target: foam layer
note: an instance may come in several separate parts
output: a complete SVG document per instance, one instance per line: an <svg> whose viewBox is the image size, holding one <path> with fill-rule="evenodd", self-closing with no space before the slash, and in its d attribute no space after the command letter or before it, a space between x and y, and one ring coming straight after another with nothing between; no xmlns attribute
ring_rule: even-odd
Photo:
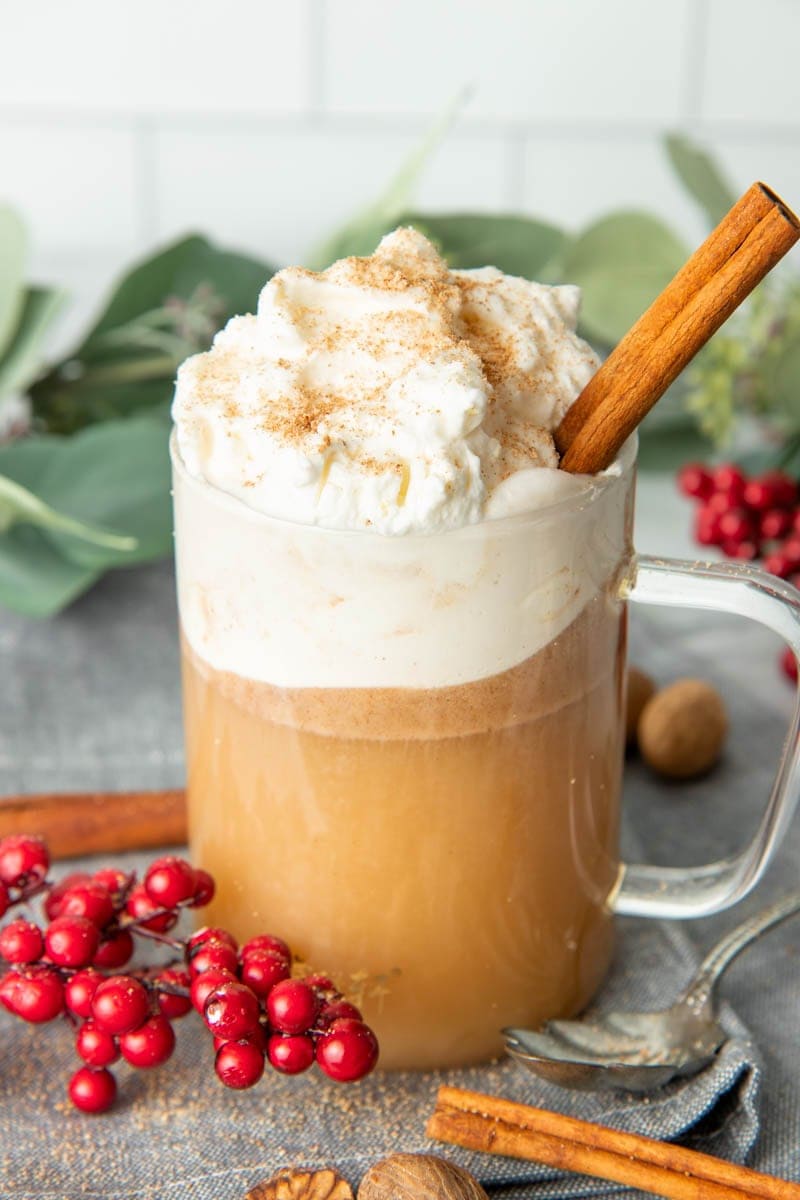
<svg viewBox="0 0 800 1200"><path fill-rule="evenodd" d="M322 529L267 517L187 474L173 442L174 488L179 599L182 628L193 651L215 669L286 688L447 687L485 679L522 663L566 629L594 596L605 590L627 558L634 444L628 444L619 463L597 480L557 473L564 495L561 501L532 515L493 520L435 535L398 537Z"/></svg>

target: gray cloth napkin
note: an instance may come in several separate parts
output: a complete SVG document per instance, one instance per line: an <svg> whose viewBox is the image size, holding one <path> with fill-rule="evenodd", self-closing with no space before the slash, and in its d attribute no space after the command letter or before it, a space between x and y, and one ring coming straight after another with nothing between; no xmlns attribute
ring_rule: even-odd
<svg viewBox="0 0 800 1200"><path fill-rule="evenodd" d="M577 1095L542 1084L510 1063L441 1074L375 1076L352 1088L328 1084L315 1075L287 1081L271 1072L251 1093L224 1091L213 1075L210 1041L192 1016L178 1026L178 1050L169 1065L151 1074L118 1069L122 1098L113 1113L91 1119L74 1112L65 1100L65 1086L75 1060L67 1026L32 1028L3 1014L0 1026L0 1195L17 1198L148 1197L236 1198L284 1165L334 1165L355 1183L367 1164L394 1150L439 1150L471 1169L486 1186L504 1196L617 1194L618 1188L589 1178L558 1175L546 1168L434 1146L424 1138L424 1124L441 1082L502 1095L687 1144L739 1161L751 1156L762 1169L800 1176L796 1135L798 1110L798 934L793 935L777 933L752 952L753 960L772 965L769 1003L757 1007L773 1087L766 1152L758 1144L762 1059L743 1023L729 1006L723 1013L730 1039L712 1067L649 1098ZM0 791L155 786L180 782L182 772L174 606L169 569L152 568L111 579L55 622L40 626L14 617L0 616ZM627 775L626 798L634 846L646 844L649 857L675 863L717 856L748 836L763 803L780 736L782 715L737 687L725 687L737 733L725 768L708 784L675 791L653 781L634 765ZM660 1007L670 1002L690 976L699 956L681 928L639 921L622 921L615 967L599 1001L603 1006ZM710 654L707 637L673 639L670 622L641 625L641 664L654 666L661 679L697 673L730 685L748 664L731 662L747 642L723 629L727 641ZM780 890L795 882L798 871L789 854L772 884ZM770 692L783 686L768 660L758 665ZM699 934L718 936L720 923L703 922ZM774 1040L789 1026L785 1043ZM743 913L722 920L728 927Z"/></svg>

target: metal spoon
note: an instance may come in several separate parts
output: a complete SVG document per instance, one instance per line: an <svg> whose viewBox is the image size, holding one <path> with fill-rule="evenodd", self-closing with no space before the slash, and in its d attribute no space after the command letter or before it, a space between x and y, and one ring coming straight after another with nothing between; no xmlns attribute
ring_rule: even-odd
<svg viewBox="0 0 800 1200"><path fill-rule="evenodd" d="M733 929L707 955L690 985L669 1009L653 1012L613 1012L592 1014L581 1020L550 1020L539 1031L511 1028L503 1029L507 1050L520 1064L538 1076L559 1086L588 1091L599 1091L620 1088L637 1092L653 1091L675 1077L694 1074L709 1063L727 1038L717 1019L714 988L725 969L744 948L769 929L800 910L800 891L795 891Z"/></svg>

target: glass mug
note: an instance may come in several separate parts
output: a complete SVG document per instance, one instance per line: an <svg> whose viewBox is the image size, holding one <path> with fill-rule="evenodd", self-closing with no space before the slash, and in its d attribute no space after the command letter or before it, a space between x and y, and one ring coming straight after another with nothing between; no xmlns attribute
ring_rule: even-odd
<svg viewBox="0 0 800 1200"><path fill-rule="evenodd" d="M203 918L245 938L259 932L279 933L311 968L332 975L378 1033L383 1068L435 1068L483 1061L501 1052L501 1029L579 1013L599 988L611 960L614 913L663 918L704 916L733 904L756 883L791 815L798 792L798 711L795 715L771 799L755 839L739 856L687 870L619 863L619 805L624 746L626 601L706 608L750 616L777 632L800 653L800 611L794 589L745 565L678 562L634 556L631 543L636 444L626 446L616 471L532 513L426 536L388 537L367 532L332 531L267 517L186 474L172 436L179 607L182 635L190 843L194 861L214 873L219 891Z"/></svg>

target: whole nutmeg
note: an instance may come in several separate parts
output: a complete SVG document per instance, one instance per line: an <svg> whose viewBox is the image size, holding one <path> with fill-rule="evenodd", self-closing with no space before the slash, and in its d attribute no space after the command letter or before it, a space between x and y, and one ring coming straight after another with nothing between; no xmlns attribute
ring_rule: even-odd
<svg viewBox="0 0 800 1200"><path fill-rule="evenodd" d="M644 707L656 691L656 686L652 678L634 666L630 666L627 673L626 741L629 746L636 743L638 723Z"/></svg>
<svg viewBox="0 0 800 1200"><path fill-rule="evenodd" d="M728 723L725 707L719 693L708 683L698 679L682 679L656 693L645 705L640 717L637 732L641 754L650 767L663 776L675 779L688 779L705 773L718 761L727 733Z"/></svg>
<svg viewBox="0 0 800 1200"><path fill-rule="evenodd" d="M349 1184L330 1168L312 1172L295 1169L285 1169L250 1190L243 1200L353 1200L353 1194Z"/></svg>
<svg viewBox="0 0 800 1200"><path fill-rule="evenodd" d="M357 1192L357 1200L488 1200L487 1194L469 1172L438 1156L421 1154L397 1153L373 1165L362 1179Z"/></svg>

